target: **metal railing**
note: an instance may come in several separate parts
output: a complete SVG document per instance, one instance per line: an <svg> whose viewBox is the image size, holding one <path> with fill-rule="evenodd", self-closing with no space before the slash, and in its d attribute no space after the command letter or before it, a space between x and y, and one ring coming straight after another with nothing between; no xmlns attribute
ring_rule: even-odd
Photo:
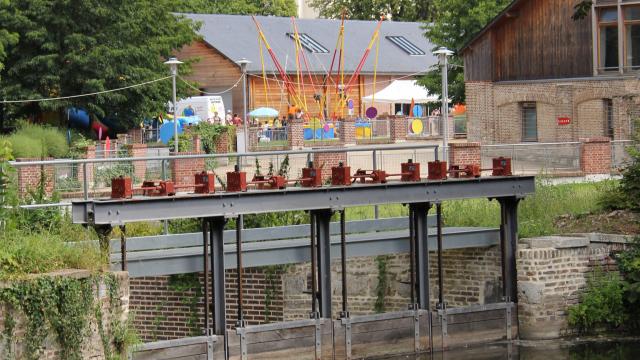
<svg viewBox="0 0 640 360"><path fill-rule="evenodd" d="M38 172L41 168L52 183L50 188L58 191L64 200L55 204L42 204L42 206L67 206L72 199L85 199L109 196L110 179L121 175L132 177L134 184L140 185L144 180L171 178L172 162L183 160L193 160L200 159L202 163L202 170L212 170L223 177L227 171L232 171L237 163L250 179L257 171L256 162L259 166L261 173L266 174L271 167L277 173L283 165L287 167L285 171L289 178L300 177L309 160L313 160L314 154L343 153L347 163L354 169L360 168L364 169L379 168L396 169L400 163L410 158L418 162L432 161L438 158L439 145L425 144L411 144L413 145L340 147L331 147L299 150L277 151L262 151L245 153L181 155L169 156L160 154L146 157L108 157L92 159L66 159L31 161L11 161L10 164L19 170L26 167L35 168ZM19 183L17 187L23 191L29 187L35 188L37 183ZM426 177L427 166L422 166L422 175ZM333 164L319 163L315 165L329 167ZM60 174L60 176L49 176L52 174ZM66 186L64 182L71 184Z"/></svg>
<svg viewBox="0 0 640 360"><path fill-rule="evenodd" d="M430 117L414 118L407 118L407 133L408 137L436 137L442 135L442 116L428 116Z"/></svg>
<svg viewBox="0 0 640 360"><path fill-rule="evenodd" d="M150 143L159 142L160 140L160 132L159 128L149 128L151 129L144 128L143 131L143 138L142 136L143 143Z"/></svg>
<svg viewBox="0 0 640 360"><path fill-rule="evenodd" d="M249 129L249 144L252 149L259 148L281 147L289 145L288 132L288 127L254 127Z"/></svg>
<svg viewBox="0 0 640 360"><path fill-rule="evenodd" d="M531 143L509 144L483 145L481 148L482 168L492 168L492 159L498 157L507 157L512 159L512 169L515 173L522 174L535 174L549 172L580 172L580 156L581 142L566 142L564 143Z"/></svg>
<svg viewBox="0 0 640 360"><path fill-rule="evenodd" d="M368 120L355 121L355 131L356 139L363 140L390 139L390 119L366 119Z"/></svg>

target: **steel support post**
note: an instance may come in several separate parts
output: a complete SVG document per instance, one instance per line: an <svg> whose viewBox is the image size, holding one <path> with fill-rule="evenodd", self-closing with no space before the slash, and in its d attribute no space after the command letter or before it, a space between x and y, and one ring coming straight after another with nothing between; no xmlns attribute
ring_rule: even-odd
<svg viewBox="0 0 640 360"><path fill-rule="evenodd" d="M204 284L204 313L205 315L204 332L205 337L210 335L210 312L211 306L209 299L209 280L210 282L209 263L209 221L205 219L202 219L203 250L203 262Z"/></svg>
<svg viewBox="0 0 640 360"><path fill-rule="evenodd" d="M237 327L244 327L243 304L243 283L242 285L243 277L242 252L242 231L244 226L243 219L243 215L239 215L237 218L236 231L236 247L237 277L237 287L238 291L237 306L238 307L237 311Z"/></svg>
<svg viewBox="0 0 640 360"><path fill-rule="evenodd" d="M414 217L414 229L416 260L416 280L418 288L418 304L420 309L429 310L429 301L430 297L429 290L429 259L427 238L428 238L427 216L428 212L431 207L431 203L410 204L413 209Z"/></svg>
<svg viewBox="0 0 640 360"><path fill-rule="evenodd" d="M346 220L345 211L344 209L340 211L340 225L341 247L341 269L342 291L342 312L341 317L343 318L349 316L348 311L348 303L347 282L346 253Z"/></svg>
<svg viewBox="0 0 640 360"><path fill-rule="evenodd" d="M409 242L410 248L409 252L410 262L410 269L409 273L410 279L410 295L411 305L415 304L416 302L415 292L416 288L415 265L416 260L415 245L415 231L414 227L415 223L413 207L409 205Z"/></svg>
<svg viewBox="0 0 640 360"><path fill-rule="evenodd" d="M443 309L445 305L444 300L444 295L443 264L442 254L443 248L443 231L442 208L442 204L437 202L436 207L437 215L436 213L437 231L437 251L438 273L438 291L439 307Z"/></svg>
<svg viewBox="0 0 640 360"><path fill-rule="evenodd" d="M316 254L316 217L314 212L310 212L310 245L311 273L311 297L312 305L310 314L312 318L318 318L317 299L317 285L316 262L317 257Z"/></svg>
<svg viewBox="0 0 640 360"><path fill-rule="evenodd" d="M121 236L120 241L121 239L121 270L123 271L127 271L127 254L126 233L126 226L121 224L120 228Z"/></svg>
<svg viewBox="0 0 640 360"><path fill-rule="evenodd" d="M503 293L505 302L517 302L517 284L516 261L517 237L518 226L517 221L518 206L520 199L514 197L498 198L501 208L501 246L503 274Z"/></svg>
<svg viewBox="0 0 640 360"><path fill-rule="evenodd" d="M331 277L330 232L330 223L332 211L326 209L313 211L315 215L316 223L317 253L318 292L320 317L329 319L332 318L332 309L331 302L332 298Z"/></svg>
<svg viewBox="0 0 640 360"><path fill-rule="evenodd" d="M225 307L225 284L224 261L224 251L223 246L224 244L223 233L226 220L221 217L210 218L210 241L211 271L212 275L211 282L213 294L213 313L214 329L215 335L225 335L226 324Z"/></svg>

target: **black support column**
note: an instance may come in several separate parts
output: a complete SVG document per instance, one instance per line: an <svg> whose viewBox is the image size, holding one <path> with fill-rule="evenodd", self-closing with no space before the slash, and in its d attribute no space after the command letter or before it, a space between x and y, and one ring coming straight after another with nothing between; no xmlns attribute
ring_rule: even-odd
<svg viewBox="0 0 640 360"><path fill-rule="evenodd" d="M211 271L212 273L211 282L213 294L213 309L214 335L225 335L226 324L225 301L225 281L224 264L223 233L226 220L222 217L210 218L210 241Z"/></svg>
<svg viewBox="0 0 640 360"><path fill-rule="evenodd" d="M501 246L503 282L503 295L507 301L517 302L517 282L516 259L518 222L517 222L518 206L520 199L514 197L498 198L501 208Z"/></svg>
<svg viewBox="0 0 640 360"><path fill-rule="evenodd" d="M416 254L416 281L418 289L417 293L417 297L419 308L428 310L430 306L429 271L428 234L428 229L427 218L428 212L431 207L430 203L410 204L411 209L410 213L413 213L413 228L415 243L414 247Z"/></svg>
<svg viewBox="0 0 640 360"><path fill-rule="evenodd" d="M332 298L331 280L330 225L332 210L316 210L311 213L315 217L316 227L317 264L318 284L318 293L320 317L325 318L332 318L332 306L331 302Z"/></svg>

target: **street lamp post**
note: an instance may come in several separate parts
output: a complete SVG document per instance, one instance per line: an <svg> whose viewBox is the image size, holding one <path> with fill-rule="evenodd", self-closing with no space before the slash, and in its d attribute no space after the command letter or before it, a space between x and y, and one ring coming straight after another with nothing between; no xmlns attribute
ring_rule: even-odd
<svg viewBox="0 0 640 360"><path fill-rule="evenodd" d="M449 111L448 102L448 57L454 54L453 52L445 47L441 47L432 53L438 57L439 66L441 66L442 84L442 108L441 113L443 121L442 122L444 128L443 135L443 160L448 161L447 155L448 149L449 126L448 121L448 109Z"/></svg>
<svg viewBox="0 0 640 360"><path fill-rule="evenodd" d="M246 97L247 93L247 65L251 64L251 61L245 58L240 59L236 62L241 68L243 79L243 120L244 142L244 151L247 152L248 142L247 113L247 101ZM237 150L240 152L240 149Z"/></svg>
<svg viewBox="0 0 640 360"><path fill-rule="evenodd" d="M178 153L178 131L177 108L176 79L178 70L178 66L184 63L176 59L175 57L171 57L171 58L163 64L169 66L172 77L172 98L173 110L174 132L174 149L175 153Z"/></svg>

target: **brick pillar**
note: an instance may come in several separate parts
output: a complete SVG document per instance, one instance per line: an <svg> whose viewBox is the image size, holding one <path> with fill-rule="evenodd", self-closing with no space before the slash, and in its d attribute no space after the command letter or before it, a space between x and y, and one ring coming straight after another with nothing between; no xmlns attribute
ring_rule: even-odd
<svg viewBox="0 0 640 360"><path fill-rule="evenodd" d="M303 125L303 121L298 119L298 120L294 119L289 121L288 126L288 137L290 145L292 150L300 149L304 147Z"/></svg>
<svg viewBox="0 0 640 360"><path fill-rule="evenodd" d="M346 166L347 162L347 157L345 152L337 152L335 153L314 153L313 157L314 167L318 167L322 166L322 177L324 181L331 178L331 168L337 166L339 162L343 162Z"/></svg>
<svg viewBox="0 0 640 360"><path fill-rule="evenodd" d="M611 140L607 137L594 137L590 138L580 138L581 145L580 162L581 170L585 175L594 174L611 174Z"/></svg>
<svg viewBox="0 0 640 360"><path fill-rule="evenodd" d="M405 117L395 116L389 116L390 137L392 142L402 142L406 141L407 137L408 127L407 120Z"/></svg>
<svg viewBox="0 0 640 360"><path fill-rule="evenodd" d="M224 132L218 136L215 141L214 146L214 150L216 154L220 154L229 153L230 144L229 143L229 134L228 132ZM244 133L239 133L242 134Z"/></svg>
<svg viewBox="0 0 640 360"><path fill-rule="evenodd" d="M19 167L17 171L18 179L18 191L20 195L26 194L29 190L33 190L37 188L40 182L41 176L41 172L44 171L45 178L44 183L45 193L49 195L54 191L54 167L50 165L40 166L29 166ZM24 162L46 160L51 160L54 158L17 158L16 162Z"/></svg>
<svg viewBox="0 0 640 360"><path fill-rule="evenodd" d="M86 163L87 175L87 184L89 190L93 184L94 174L94 163ZM96 145L92 145L85 148L85 153L81 158L88 159L96 159ZM81 164L79 164L77 170L78 181L83 185L84 177L84 166Z"/></svg>
<svg viewBox="0 0 640 360"><path fill-rule="evenodd" d="M466 143L449 143L449 165L476 165L481 166L481 150L480 143L476 142L470 142Z"/></svg>
<svg viewBox="0 0 640 360"><path fill-rule="evenodd" d="M138 158L147 156L147 145L145 144L134 143L126 146L130 157L136 157ZM146 161L133 161L134 172L134 176L139 183L145 179L146 171Z"/></svg>
<svg viewBox="0 0 640 360"><path fill-rule="evenodd" d="M355 118L349 118L342 121L340 132L340 141L345 145L356 145Z"/></svg>
<svg viewBox="0 0 640 360"><path fill-rule="evenodd" d="M194 176L195 174L201 172L205 169L205 158L197 158L195 159L177 159L171 160L172 179L176 185L195 185ZM198 152L183 152L176 155L191 155L202 154Z"/></svg>
<svg viewBox="0 0 640 360"><path fill-rule="evenodd" d="M143 135L144 133L142 128L136 127L138 128L134 128L127 131L127 135L131 138L131 143L136 144L144 143L143 142Z"/></svg>

